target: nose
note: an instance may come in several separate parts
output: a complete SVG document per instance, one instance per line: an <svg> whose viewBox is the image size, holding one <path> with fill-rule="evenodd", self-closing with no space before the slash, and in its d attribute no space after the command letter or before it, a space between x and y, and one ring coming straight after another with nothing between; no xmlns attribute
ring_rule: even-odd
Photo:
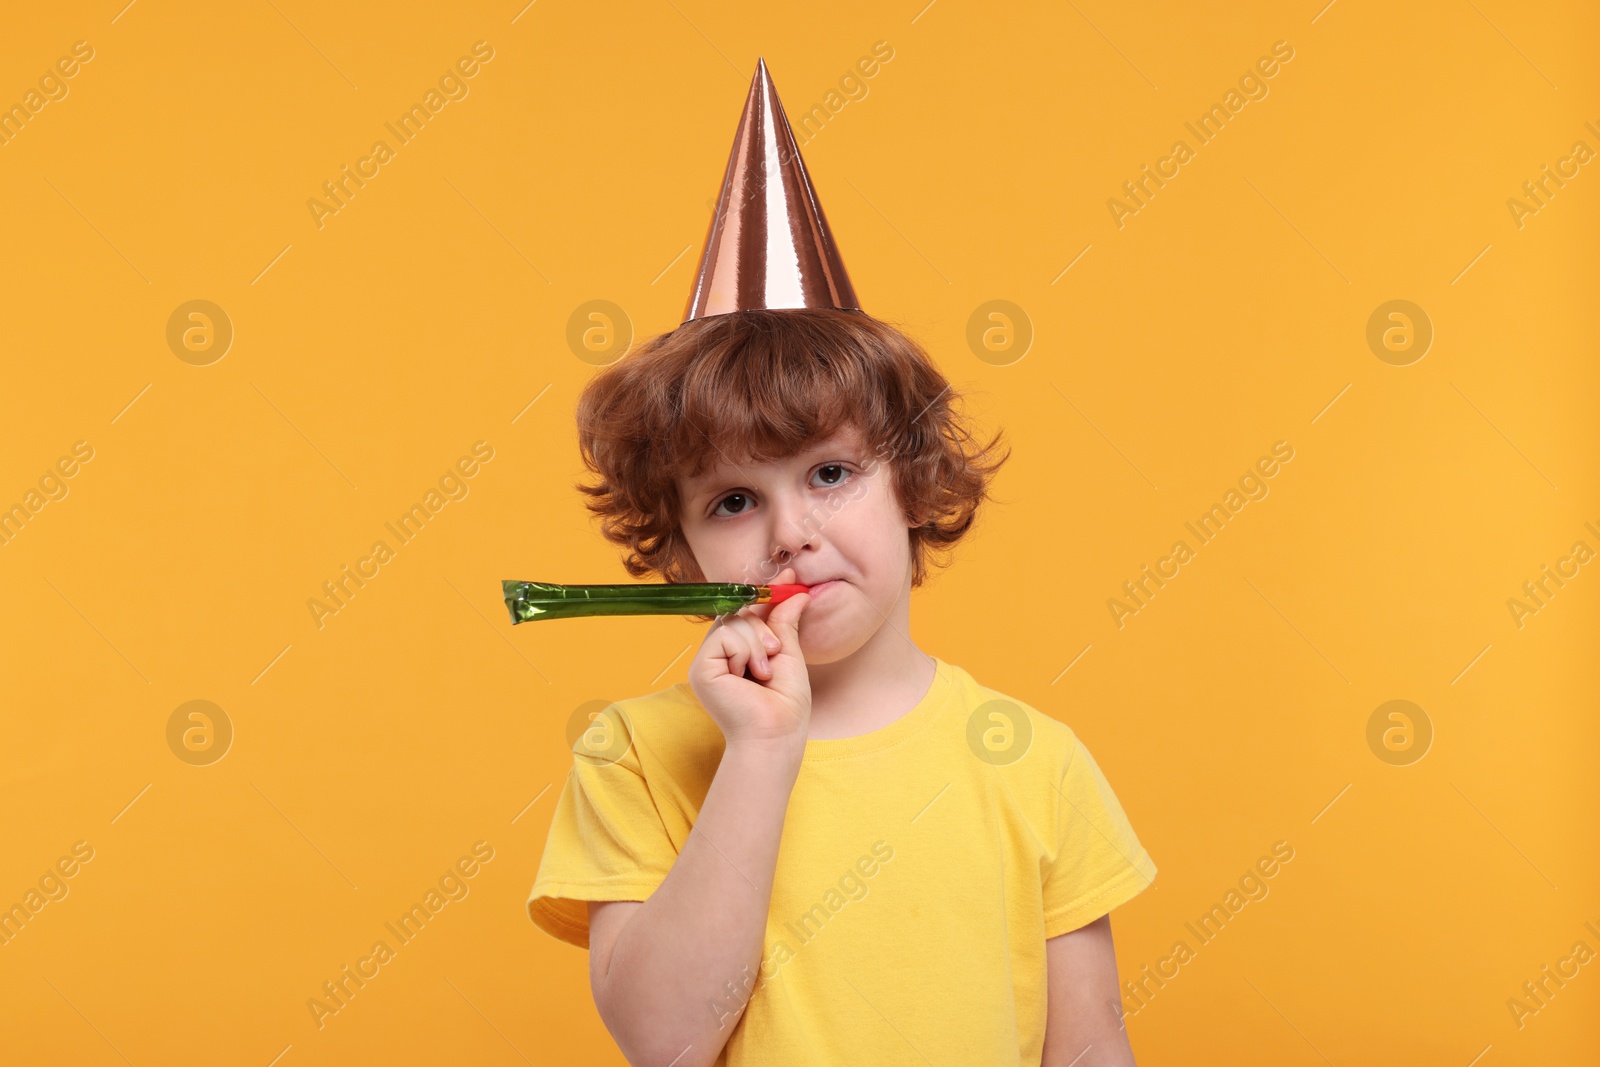
<svg viewBox="0 0 1600 1067"><path fill-rule="evenodd" d="M794 563L800 551L811 546L811 540L803 538L784 538L779 540L773 553L773 561L780 565L786 565Z"/></svg>
<svg viewBox="0 0 1600 1067"><path fill-rule="evenodd" d="M809 548L814 548L817 542L817 532L807 520L806 505L804 496L792 498L785 496L774 503L769 513L774 521L772 536L772 561L779 566L793 564L801 552Z"/></svg>

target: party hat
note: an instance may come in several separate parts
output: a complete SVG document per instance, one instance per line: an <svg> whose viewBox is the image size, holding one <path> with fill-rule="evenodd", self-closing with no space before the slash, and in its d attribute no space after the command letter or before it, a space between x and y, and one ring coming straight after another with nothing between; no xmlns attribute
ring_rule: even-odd
<svg viewBox="0 0 1600 1067"><path fill-rule="evenodd" d="M790 126L763 59L758 60L725 173L722 188L685 313L684 322L748 309L829 308L861 310L804 164Z"/></svg>

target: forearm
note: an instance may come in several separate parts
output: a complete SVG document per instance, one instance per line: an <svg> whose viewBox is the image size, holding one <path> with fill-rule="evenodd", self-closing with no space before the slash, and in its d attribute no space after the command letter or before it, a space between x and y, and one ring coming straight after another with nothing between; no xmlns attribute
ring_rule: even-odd
<svg viewBox="0 0 1600 1067"><path fill-rule="evenodd" d="M611 1033L631 1064L682 1067L712 1064L730 1036L758 976L781 831L800 761L799 749L733 745L726 749L689 837L669 873L618 934L605 974L596 985L597 1006Z"/></svg>
<svg viewBox="0 0 1600 1067"><path fill-rule="evenodd" d="M1101 1003L1082 1003L1067 1019L1058 1034L1048 1034L1042 1061L1044 1067L1135 1067L1135 1061L1127 1035L1114 1008Z"/></svg>
<svg viewBox="0 0 1600 1067"><path fill-rule="evenodd" d="M1042 1064L1048 1067L1134 1067L1135 1062L1124 1024L1110 918L1108 914L1076 930L1046 940L1049 1000Z"/></svg>

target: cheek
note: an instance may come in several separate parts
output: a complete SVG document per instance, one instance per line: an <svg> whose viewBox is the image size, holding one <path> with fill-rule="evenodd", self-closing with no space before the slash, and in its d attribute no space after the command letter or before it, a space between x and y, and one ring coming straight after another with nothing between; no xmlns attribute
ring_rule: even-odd
<svg viewBox="0 0 1600 1067"><path fill-rule="evenodd" d="M893 494L887 487L874 486L872 492L850 503L834 518L835 542L873 582L893 582L898 576L898 569L909 557L909 540L907 527Z"/></svg>
<svg viewBox="0 0 1600 1067"><path fill-rule="evenodd" d="M754 524L717 525L708 524L692 529L684 528L684 537L707 582L759 582L751 569L763 556L758 534L754 534Z"/></svg>

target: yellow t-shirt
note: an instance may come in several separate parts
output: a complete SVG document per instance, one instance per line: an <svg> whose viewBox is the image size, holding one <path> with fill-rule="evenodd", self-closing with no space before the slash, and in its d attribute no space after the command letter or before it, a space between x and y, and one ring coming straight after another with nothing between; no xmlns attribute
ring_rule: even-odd
<svg viewBox="0 0 1600 1067"><path fill-rule="evenodd" d="M1080 928L1137 895L1157 873L1096 762L1068 726L976 682L966 670L937 658L934 685L913 709L887 727L857 737L808 741L783 826L758 982L741 1016L742 989L709 1007L734 1029L717 1064L729 1067L870 1063L1040 1064L1048 1008L1045 939ZM686 682L615 704L573 745L574 761L560 796L528 904L531 920L560 940L588 948L587 901L644 900L665 880L697 817L724 750L724 738Z"/></svg>

